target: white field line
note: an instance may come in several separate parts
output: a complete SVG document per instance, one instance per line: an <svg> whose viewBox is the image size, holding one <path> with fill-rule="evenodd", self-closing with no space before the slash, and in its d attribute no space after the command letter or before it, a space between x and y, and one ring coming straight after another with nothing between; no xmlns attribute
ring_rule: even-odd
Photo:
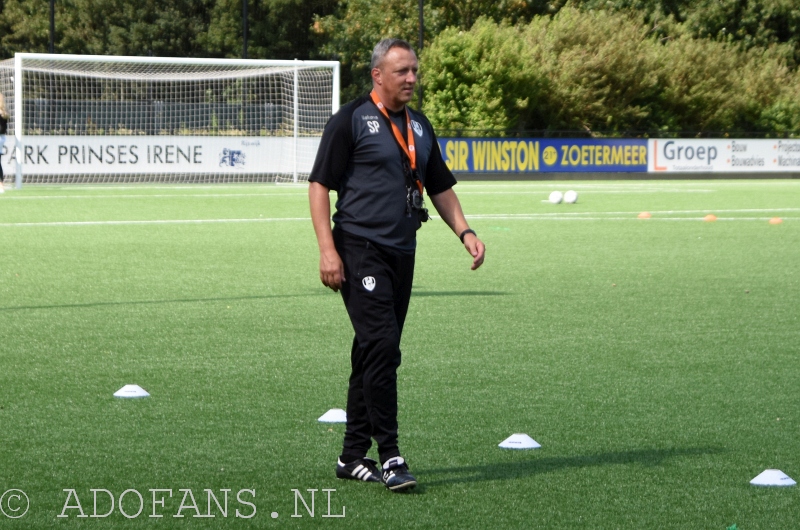
<svg viewBox="0 0 800 530"><path fill-rule="evenodd" d="M501 181L493 182L467 181L459 182L457 189L463 192L470 189L509 190L521 189L534 190L550 190L558 188L581 190L628 190L632 189L650 191L692 191L713 192L719 190L706 188L710 186L716 188L725 188L777 186L800 186L800 182L786 179L751 180L676 181L634 181L614 182L558 181ZM308 182L274 182L257 184L185 184L181 185L159 184L139 184L129 185L111 184L95 185L79 184L55 186L49 185L30 184L28 189L48 189L61 191L92 190L186 190L218 190L222 189L241 190L262 190L273 186L284 189L298 189L307 190ZM8 186L10 192L14 187Z"/></svg>
<svg viewBox="0 0 800 530"><path fill-rule="evenodd" d="M51 195L21 196L9 195L3 200L41 200L84 199L139 199L162 198L220 198L279 197L306 198L307 194L305 188L296 192L279 191L262 193L185 193L163 194L131 194ZM632 189L600 189L592 190L591 194L632 194L655 193L714 193L716 190L702 189L693 190L671 189ZM507 190L473 191L469 189L459 189L457 195L542 195L547 193L547 189L543 190ZM549 202L545 199L541 202Z"/></svg>
<svg viewBox="0 0 800 530"><path fill-rule="evenodd" d="M717 190L703 189L646 189L644 188L640 189L632 188L630 189L597 189L587 192L593 195L600 194L633 194L656 193L713 193ZM463 189L456 189L457 195L538 195L547 193L550 188L545 190L532 190L516 191L512 190L504 191L471 191ZM564 188L579 190L576 186L575 188Z"/></svg>
<svg viewBox="0 0 800 530"><path fill-rule="evenodd" d="M673 215L678 214L701 213L705 214L714 213L758 213L781 212L800 212L800 208L769 208L765 209L714 209L692 210L668 210L664 211L650 210L650 215ZM577 216L624 215L638 215L642 211L617 211L613 212L561 212L539 213L501 214L508 217L519 216L540 216L544 217L553 216L564 216L562 217ZM482 214L472 215L479 218ZM486 214L490 216L496 214Z"/></svg>
<svg viewBox="0 0 800 530"><path fill-rule="evenodd" d="M717 180L704 180L688 181L684 180L668 181L657 180L605 181L556 180L524 181L498 181L494 182L478 181L462 181L458 184L463 187L480 188L489 188L494 189L499 187L510 188L529 187L552 188L558 187L591 189L598 188L667 188L671 189L678 188L707 187L759 187L767 185L778 186L800 186L800 182L790 179L761 179L749 180L745 179L727 180L719 179Z"/></svg>
<svg viewBox="0 0 800 530"><path fill-rule="evenodd" d="M515 215L490 214L488 215L467 215L467 219L494 220L557 221L636 221L640 222L677 221L700 221L705 222L704 217L653 217L646 219L640 219L635 216L623 217L577 217L555 216ZM769 221L773 217L717 217L715 221ZM795 220L800 219L800 217L781 217L782 220Z"/></svg>
<svg viewBox="0 0 800 530"><path fill-rule="evenodd" d="M558 188L582 190L595 194L658 193L713 193L720 190L708 188L733 188L753 185L752 181L737 181L691 182L677 182L673 184L661 182L655 184L651 182L589 183L574 181L497 182L492 183L462 182L456 188L458 195L494 195L523 194L532 195L548 192ZM236 184L228 185L152 185L140 184L128 186L114 185L78 185L80 190L101 190L105 191L130 190L179 190L196 191L200 193L150 194L118 194L112 193L93 195L56 195L24 196L6 195L5 200L124 198L128 199L151 198L190 197L195 198L211 197L215 198L260 196L277 197L305 197L308 184L304 183L266 183L262 185L252 185L244 187ZM781 180L764 180L757 183L759 187L770 185L785 186L800 185L800 182ZM206 190L218 191L222 189L241 190L253 190L253 193L202 193ZM76 187L60 186L49 189L70 192L77 191ZM279 188L274 191L263 191L270 187Z"/></svg>
<svg viewBox="0 0 800 530"><path fill-rule="evenodd" d="M152 189L175 190L201 190L206 189L210 190L229 189L234 189L238 190L247 189L263 189L268 187L275 186L290 188L302 188L307 189L309 183L305 182L303 183L287 183L235 184L185 184L181 185L145 184L124 185L116 184L94 185L88 185L79 183L68 185L28 184L29 187L35 189L48 189L68 191L83 190L133 190ZM9 189L14 189L10 185Z"/></svg>
<svg viewBox="0 0 800 530"><path fill-rule="evenodd" d="M660 185L656 186L627 186L599 185L572 185L568 183L552 183L546 184L538 183L534 185L524 186L467 186L460 184L455 187L456 193L483 193L490 194L495 193L528 192L548 193L553 190L574 190L594 193L603 192L615 192L619 193L630 192L640 193L644 192L693 193L710 193L718 191L707 184L702 187L672 187Z"/></svg>
<svg viewBox="0 0 800 530"><path fill-rule="evenodd" d="M548 188L556 186L588 189L592 188L627 187L661 188L692 187L698 186L731 187L776 185L781 186L800 186L800 181L789 179L736 179L732 180L716 179L691 181L683 180L666 181L642 180L608 181L555 180L539 181L460 181L459 186L463 187L495 189L499 187L513 188L526 187L537 187ZM308 188L308 182L265 182L260 183L198 184L161 184L153 183L119 184L115 183L99 184L29 184L30 188L63 190L88 189L106 190L129 189L139 190L144 189L184 189L188 190L207 189L215 190L222 189L262 189L270 187L295 188Z"/></svg>
<svg viewBox="0 0 800 530"><path fill-rule="evenodd" d="M122 194L100 195L53 195L31 196L10 196L6 198L9 200L39 200L62 199L116 199L121 198L128 199L132 198L137 199L162 198L202 198L254 197L291 197L295 198L302 197L307 197L306 193L233 193L231 194Z"/></svg>
<svg viewBox="0 0 800 530"><path fill-rule="evenodd" d="M305 218L256 218L234 219L208 219L186 220L128 220L106 221L72 221L50 222L32 222L10 223L0 223L1 227L42 227L65 226L104 226L127 225L147 225L170 224L208 224L213 223L217 224L236 223L280 222L289 222L298 221L311 222L311 217Z"/></svg>
<svg viewBox="0 0 800 530"><path fill-rule="evenodd" d="M259 218L225 219L169 220L127 220L105 221L67 221L43 222L0 223L0 227L32 227L105 226L154 225L201 224L253 223L270 222L311 222L311 217L298 217L294 218ZM620 216L614 217L605 216L601 213L595 212L594 217L578 216L523 214L486 214L466 215L467 219L485 220L558 221L637 221L641 222L654 221L705 221L704 217L652 217L648 219L639 219L634 212L624 217ZM717 217L716 221L769 221L772 217ZM800 217L780 217L784 220L798 220ZM441 219L436 216L432 216L433 219Z"/></svg>

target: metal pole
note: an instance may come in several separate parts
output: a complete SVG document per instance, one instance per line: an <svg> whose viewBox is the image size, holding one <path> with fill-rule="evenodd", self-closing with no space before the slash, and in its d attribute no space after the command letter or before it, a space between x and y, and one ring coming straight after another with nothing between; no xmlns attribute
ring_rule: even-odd
<svg viewBox="0 0 800 530"><path fill-rule="evenodd" d="M14 93L14 103L15 109L14 113L15 153L16 161L15 188L22 189L23 142L23 101L22 64L22 56L19 54L15 54Z"/></svg>
<svg viewBox="0 0 800 530"><path fill-rule="evenodd" d="M423 48L424 32L423 0L418 0L419 28L419 33L418 54L421 54ZM420 111L422 109L423 101L423 88L421 83L418 83L418 107Z"/></svg>
<svg viewBox="0 0 800 530"><path fill-rule="evenodd" d="M337 60L333 68L332 93L332 114L335 114L339 110L340 104L340 64Z"/></svg>
<svg viewBox="0 0 800 530"><path fill-rule="evenodd" d="M248 58L247 46L248 48L248 0L242 0L242 6L243 28L243 60Z"/></svg>
<svg viewBox="0 0 800 530"><path fill-rule="evenodd" d="M293 182L298 183L298 148L299 126L299 60L295 59L294 76L294 90L293 113L294 118L293 143L293 157L294 161L293 176Z"/></svg>
<svg viewBox="0 0 800 530"><path fill-rule="evenodd" d="M49 22L50 26L49 31L49 53L51 54L55 53L54 49L55 31L55 15L54 10L55 0L50 0L50 10L49 14L50 18Z"/></svg>

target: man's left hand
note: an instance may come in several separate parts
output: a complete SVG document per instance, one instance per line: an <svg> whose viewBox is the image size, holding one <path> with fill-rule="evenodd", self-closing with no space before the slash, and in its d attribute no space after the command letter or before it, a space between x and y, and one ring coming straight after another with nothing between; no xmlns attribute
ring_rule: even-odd
<svg viewBox="0 0 800 530"><path fill-rule="evenodd" d="M464 238L464 245L467 250L473 257L473 263L470 270L475 270L483 264L485 255L485 245L476 235L469 233Z"/></svg>

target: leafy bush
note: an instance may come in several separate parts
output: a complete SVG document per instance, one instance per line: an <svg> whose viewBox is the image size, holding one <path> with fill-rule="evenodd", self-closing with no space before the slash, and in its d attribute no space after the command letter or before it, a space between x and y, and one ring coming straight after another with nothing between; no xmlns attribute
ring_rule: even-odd
<svg viewBox="0 0 800 530"><path fill-rule="evenodd" d="M424 109L434 125L450 129L480 129L504 133L507 129L527 125L524 121L527 107L544 92L544 80L537 76L538 72L526 68L525 47L518 29L504 25L498 25L486 19L481 19L467 33L452 27L440 33L432 46L424 50L422 59L426 94L424 102Z"/></svg>
<svg viewBox="0 0 800 530"><path fill-rule="evenodd" d="M403 0L350 0L345 7L335 14L317 18L313 26L318 39L323 42L319 52L319 56L342 61L342 100L346 101L368 92L372 85L369 67L373 48L380 39L392 37L401 38L415 44L418 33L418 20L417 3ZM425 13L426 23L430 27L440 28L436 11L426 7Z"/></svg>
<svg viewBox="0 0 800 530"><path fill-rule="evenodd" d="M674 133L690 135L757 132L771 134L797 130L800 124L798 74L788 67L784 48L776 46L746 50L735 43L693 37L681 26L672 22L665 25L674 35L663 38L663 29L654 28L632 12L588 11L565 7L552 17L537 17L527 25L512 27L482 19L469 31L445 30L421 58L426 92L425 109L435 126L446 129L492 129L484 134L496 134L496 129L552 131L582 131L593 136Z"/></svg>
<svg viewBox="0 0 800 530"><path fill-rule="evenodd" d="M650 106L657 91L657 60L652 40L648 40L648 29L626 15L617 15L602 11L592 13L566 8L551 18L543 17L534 20L524 31L528 68L538 70L548 81L551 89L544 98L535 102L530 121L536 129L568 129L573 130L623 132L645 127L651 112Z"/></svg>
<svg viewBox="0 0 800 530"><path fill-rule="evenodd" d="M726 42L736 42L745 50L756 48L767 48L776 44L783 43L781 50L794 65L800 63L800 4L795 0L752 0L745 2L738 0L700 0L685 11L685 24L691 35L697 38L709 38Z"/></svg>

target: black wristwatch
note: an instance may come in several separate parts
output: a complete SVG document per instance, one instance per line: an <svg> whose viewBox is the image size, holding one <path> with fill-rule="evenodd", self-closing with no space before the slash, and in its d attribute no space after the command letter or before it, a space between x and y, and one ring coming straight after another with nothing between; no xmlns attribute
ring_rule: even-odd
<svg viewBox="0 0 800 530"><path fill-rule="evenodd" d="M459 237L463 245L465 236L470 233L477 236L476 232L470 228L466 229L467 230L462 231Z"/></svg>

